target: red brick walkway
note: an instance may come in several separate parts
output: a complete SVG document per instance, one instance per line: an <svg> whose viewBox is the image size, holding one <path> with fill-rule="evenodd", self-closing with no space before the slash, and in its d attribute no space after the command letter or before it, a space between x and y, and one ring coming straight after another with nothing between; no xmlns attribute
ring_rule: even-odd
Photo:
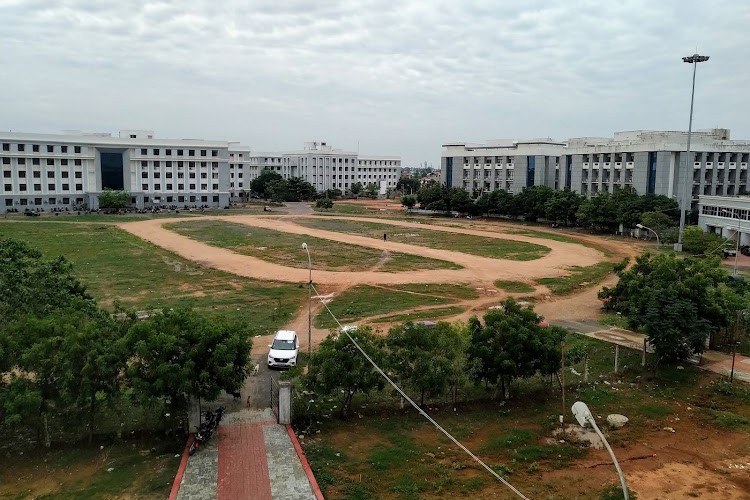
<svg viewBox="0 0 750 500"><path fill-rule="evenodd" d="M217 490L217 500L236 500L240 499L271 500L271 488L263 434L263 424L257 423L240 424L223 426L219 427L219 444Z"/></svg>

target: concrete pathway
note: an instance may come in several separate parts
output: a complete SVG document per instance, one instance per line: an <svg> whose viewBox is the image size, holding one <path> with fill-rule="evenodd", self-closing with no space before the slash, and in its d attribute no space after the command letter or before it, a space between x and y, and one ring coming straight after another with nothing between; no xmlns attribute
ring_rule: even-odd
<svg viewBox="0 0 750 500"><path fill-rule="evenodd" d="M322 499L313 477L289 428L276 423L275 417L270 409L243 409L227 414L222 421L218 435L188 459L177 493L171 497L178 500L233 500L242 499L265 500L308 500Z"/></svg>

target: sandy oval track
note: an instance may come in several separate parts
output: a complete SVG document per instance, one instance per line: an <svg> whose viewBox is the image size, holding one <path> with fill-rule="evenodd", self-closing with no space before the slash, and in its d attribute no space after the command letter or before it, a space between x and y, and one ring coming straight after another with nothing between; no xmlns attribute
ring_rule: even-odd
<svg viewBox="0 0 750 500"><path fill-rule="evenodd" d="M368 237L302 227L293 222L299 219L316 217L295 215L285 216L207 216L200 219L237 223L289 233L313 236L331 241L449 261L461 265L465 269L453 270L419 270L396 273L372 272L343 272L314 270L314 281L321 284L340 284L345 285L366 284L439 283L490 283L498 279L525 281L566 274L566 266L589 266L606 259L598 250L581 245L534 237L436 225L359 217L326 217L326 219L341 219L382 223L394 226L423 229L534 243L550 248L550 253L539 259L525 262L483 257L457 252L395 242L385 242ZM188 221L183 218L166 218L123 223L119 227L147 241L197 263L233 274L265 280L293 282L307 282L308 269L287 267L194 240L164 228L164 224Z"/></svg>

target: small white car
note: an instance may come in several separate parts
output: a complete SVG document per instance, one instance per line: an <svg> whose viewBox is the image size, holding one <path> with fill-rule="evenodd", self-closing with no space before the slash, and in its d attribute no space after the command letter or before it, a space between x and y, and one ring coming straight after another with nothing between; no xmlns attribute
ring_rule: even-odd
<svg viewBox="0 0 750 500"><path fill-rule="evenodd" d="M267 360L269 368L277 367L280 368L288 368L296 366L299 349L299 340L295 331L287 330L278 330L273 340L273 343L269 345L269 351Z"/></svg>

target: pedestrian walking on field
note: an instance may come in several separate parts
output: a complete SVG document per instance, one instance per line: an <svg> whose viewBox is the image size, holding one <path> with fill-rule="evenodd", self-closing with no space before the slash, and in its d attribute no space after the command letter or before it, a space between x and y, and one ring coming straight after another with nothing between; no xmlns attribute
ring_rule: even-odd
<svg viewBox="0 0 750 500"><path fill-rule="evenodd" d="M387 239L387 233L385 233L384 232L383 237L384 243Z"/></svg>

